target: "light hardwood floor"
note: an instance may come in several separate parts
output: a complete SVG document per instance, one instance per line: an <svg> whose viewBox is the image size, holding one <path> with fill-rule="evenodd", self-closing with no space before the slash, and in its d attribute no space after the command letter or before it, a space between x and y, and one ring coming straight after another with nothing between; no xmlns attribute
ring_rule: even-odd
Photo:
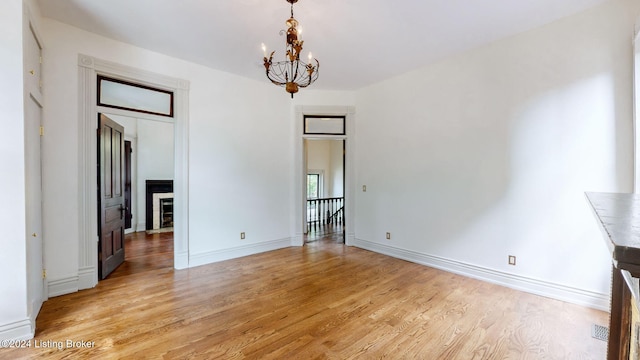
<svg viewBox="0 0 640 360"><path fill-rule="evenodd" d="M593 323L607 325L606 313L521 292L441 271L341 244L335 240L313 241L300 248L293 247L180 271L172 270L170 235L158 234L149 240L132 239L127 245L127 263L93 289L50 299L44 305L37 322L36 336L29 349L1 349L1 359L39 358L68 359L88 358L109 359L167 358L173 359L379 359L605 359L606 342L591 338L590 328ZM95 342L93 348L66 348L66 340ZM63 349L35 347L45 345L58 346Z"/></svg>

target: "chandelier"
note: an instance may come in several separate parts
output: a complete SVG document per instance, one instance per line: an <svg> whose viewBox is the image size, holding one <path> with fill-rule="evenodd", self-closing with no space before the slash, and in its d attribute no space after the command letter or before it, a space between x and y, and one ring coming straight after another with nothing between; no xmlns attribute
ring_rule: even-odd
<svg viewBox="0 0 640 360"><path fill-rule="evenodd" d="M299 88L305 88L314 82L318 77L319 64L318 60L313 58L310 52L308 56L308 63L303 62L300 58L304 42L300 36L301 29L298 28L299 22L294 18L293 9L293 4L299 0L285 0L291 4L291 17L286 21L287 29L280 31L280 35L286 35L286 60L283 61L273 62L273 58L275 51L271 52L268 58L266 48L264 44L261 45L264 53L264 65L267 78L274 84L280 86L284 86L286 91L291 94L291 99L298 92ZM315 61L315 65L311 63Z"/></svg>

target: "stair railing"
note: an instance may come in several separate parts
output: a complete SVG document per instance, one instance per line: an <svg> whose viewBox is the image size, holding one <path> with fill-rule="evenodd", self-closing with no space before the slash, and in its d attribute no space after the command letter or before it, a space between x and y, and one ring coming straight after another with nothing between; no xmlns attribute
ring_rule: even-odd
<svg viewBox="0 0 640 360"><path fill-rule="evenodd" d="M331 198L327 198L307 199L307 230L309 231L314 230L330 224L341 224L344 220L344 197L335 197Z"/></svg>

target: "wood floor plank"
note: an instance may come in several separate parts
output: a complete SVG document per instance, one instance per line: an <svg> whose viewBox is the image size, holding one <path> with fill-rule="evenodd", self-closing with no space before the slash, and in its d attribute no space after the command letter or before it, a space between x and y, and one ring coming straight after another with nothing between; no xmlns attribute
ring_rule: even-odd
<svg viewBox="0 0 640 360"><path fill-rule="evenodd" d="M605 359L606 343L590 337L590 324L607 325L607 313L529 294L344 245L335 239L314 241L300 248L294 247L179 271L172 270L172 234L137 235L127 237L125 264L95 288L50 299L45 303L37 320L36 336L30 349L0 349L0 359L136 358L167 359L365 359L373 358L417 359ZM66 340L95 342L92 348L66 348ZM48 342L55 347L34 347Z"/></svg>

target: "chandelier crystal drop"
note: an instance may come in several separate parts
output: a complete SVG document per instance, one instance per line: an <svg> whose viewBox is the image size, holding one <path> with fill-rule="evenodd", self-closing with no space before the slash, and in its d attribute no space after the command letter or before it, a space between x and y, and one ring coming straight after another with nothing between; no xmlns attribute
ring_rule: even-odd
<svg viewBox="0 0 640 360"><path fill-rule="evenodd" d="M280 86L284 86L286 91L291 94L291 99L298 92L299 88L304 88L312 84L318 77L319 63L309 52L308 59L308 63L303 62L300 58L304 42L300 36L301 29L298 22L294 17L293 10L293 4L299 0L285 0L291 4L291 17L286 21L287 29L280 31L280 35L286 35L286 56L284 61L273 62L273 57L276 51L272 51L268 58L265 45L261 44L264 54L264 65L267 78L274 84Z"/></svg>

